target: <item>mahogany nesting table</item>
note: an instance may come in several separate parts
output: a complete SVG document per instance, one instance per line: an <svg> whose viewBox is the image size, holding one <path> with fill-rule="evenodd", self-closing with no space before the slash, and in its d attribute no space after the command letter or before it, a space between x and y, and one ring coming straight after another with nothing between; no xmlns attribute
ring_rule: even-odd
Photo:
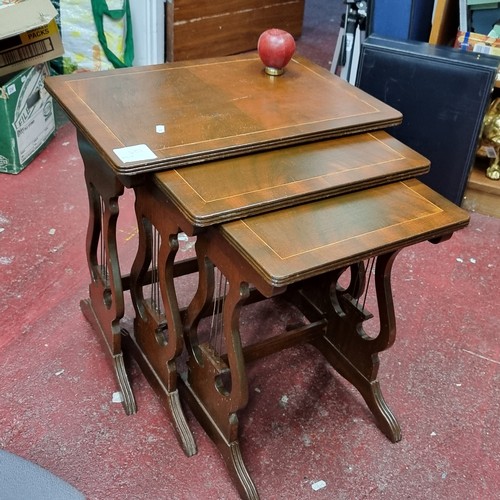
<svg viewBox="0 0 500 500"><path fill-rule="evenodd" d="M391 265L399 249L423 240L438 242L469 223L467 214L412 178L428 170L428 161L381 130L402 121L400 113L308 61L295 57L280 78L266 75L256 53L225 58L47 78L46 86L77 127L90 204L86 249L91 279L88 299L81 302L82 309L109 349L127 413L135 413L136 405L123 361L122 347L129 348L163 401L185 454L193 455L197 448L180 404L185 399L218 447L242 498L258 498L257 491L245 467L238 441L238 414L249 400L244 364L300 342L309 342L321 351L332 366L359 390L383 432L394 442L400 439L400 427L385 402L377 382L378 353L393 344L396 330L390 283ZM239 329L239 313L244 304L281 294L304 315L304 323L254 345L242 345ZM139 231L139 250L129 275L121 275L116 237L119 202L125 188L134 188ZM373 268L380 324L379 336L368 338L361 324L370 317L362 302ZM198 271L199 288L186 311L178 309L174 277ZM196 237L196 259L174 263L179 231ZM134 330L123 336L124 292L130 288L135 310ZM217 346L203 338L199 328L202 316L215 316L216 332L223 340ZM176 361L182 353L188 353L187 373L177 374ZM338 283L344 272L351 276L345 288ZM222 285L216 288L216 273Z"/></svg>
<svg viewBox="0 0 500 500"><path fill-rule="evenodd" d="M123 365L121 346L120 322L124 314L123 291L128 288L128 276L121 277L115 231L119 210L119 199L125 189L149 183L153 172L324 139L399 124L402 118L400 113L332 75L328 71L300 58L291 61L284 76L279 78L266 76L257 53L216 59L51 77L46 79L46 88L60 104L77 128L80 151L83 159L90 204L89 225L86 245L91 281L88 300L83 305L87 316L95 322L111 353L127 413L135 413L136 406Z"/></svg>

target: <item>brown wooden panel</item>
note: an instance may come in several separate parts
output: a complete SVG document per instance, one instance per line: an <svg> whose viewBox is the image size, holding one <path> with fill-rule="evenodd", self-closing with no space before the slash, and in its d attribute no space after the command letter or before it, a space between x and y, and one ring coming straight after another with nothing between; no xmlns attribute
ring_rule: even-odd
<svg viewBox="0 0 500 500"><path fill-rule="evenodd" d="M190 0L173 0L167 4L166 26L167 40L167 62L234 54L255 49L259 35L266 29L273 27L284 29L296 37L301 36L304 7L304 0L296 0L269 2L269 0L241 0L202 2Z"/></svg>
<svg viewBox="0 0 500 500"><path fill-rule="evenodd" d="M168 0L173 7L176 19L180 21L187 21L199 18L221 16L228 16L234 13L245 11L265 10L278 4L283 9L292 8L296 4L304 4L304 0L276 0L272 1L268 0Z"/></svg>
<svg viewBox="0 0 500 500"><path fill-rule="evenodd" d="M352 133L384 128L401 122L402 114L318 66L300 57L294 57L283 76L273 77L266 75L259 57L253 53L237 56L108 71L56 76L45 79L45 84L86 138L101 153L104 160L119 174L128 175L182 166L269 149L279 148ZM144 143L156 158L139 157L129 161L120 159L116 153L115 148L129 148ZM157 133L157 124L164 127L165 133Z"/></svg>
<svg viewBox="0 0 500 500"><path fill-rule="evenodd" d="M429 161L384 132L376 132L372 134L362 134L219 161L192 167L161 172L155 176L155 182L193 226L201 227L259 213L332 195L417 176L428 171Z"/></svg>
<svg viewBox="0 0 500 500"><path fill-rule="evenodd" d="M440 45L452 45L454 42L457 34L459 23L459 4L458 0L437 0L436 3L432 27L428 43Z"/></svg>
<svg viewBox="0 0 500 500"><path fill-rule="evenodd" d="M281 286L309 277L383 253L405 247L418 242L443 236L467 225L469 218L468 213L439 195L418 181L412 180L377 187L228 223L219 227L222 234L247 260L266 282L274 286Z"/></svg>

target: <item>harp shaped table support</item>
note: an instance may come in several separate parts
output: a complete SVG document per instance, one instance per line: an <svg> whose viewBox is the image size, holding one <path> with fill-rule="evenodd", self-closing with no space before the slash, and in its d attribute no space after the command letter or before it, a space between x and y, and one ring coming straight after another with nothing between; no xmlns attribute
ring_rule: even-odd
<svg viewBox="0 0 500 500"><path fill-rule="evenodd" d="M131 385L126 371L122 346L122 338L125 333L120 323L124 315L124 280L121 274L116 237L116 227L119 214L119 199L124 191L124 186L111 170L102 168L102 160L93 148L80 136L79 141L80 150L85 167L85 177L89 202L89 217L86 242L86 251L91 280L89 287L89 298L81 301L80 306L86 318L90 322L111 358L117 382L122 395L124 411L128 414L134 414L137 409Z"/></svg>
<svg viewBox="0 0 500 500"><path fill-rule="evenodd" d="M140 365L149 382L162 400L181 446L187 456L196 454L196 444L187 423L181 404L177 387L178 376L176 362L184 348L183 327L174 284L175 274L188 274L197 270L196 261L187 259L176 267L174 261L178 248L179 223L176 219L177 211L163 210L164 200L159 199L145 186L136 187L136 210L139 232L139 245L137 255L133 264L130 278L131 284L131 294L136 314L133 330L127 340L136 360ZM145 297L145 290L150 289L149 297Z"/></svg>
<svg viewBox="0 0 500 500"><path fill-rule="evenodd" d="M363 333L362 323L372 317L361 305L358 298L339 287L338 281L345 268L292 284L288 288L272 287L259 281L244 259L220 237L210 234L198 236L197 248L200 270L200 283L198 292L187 311L186 326L188 334L189 367L188 378L183 387L185 397L199 420L220 451L235 485L243 498L256 499L258 494L245 466L238 439L238 412L247 405L249 395L246 374L246 364L259 358L304 342L309 342L321 352L330 364L360 392L374 416L377 424L393 443L401 439L400 425L384 400L377 378L379 361L378 353L390 347L395 339L395 321L390 282L390 272L396 251L378 257L375 272L376 291L379 300L380 334L373 340ZM249 298L250 280L267 299L281 293L307 317L308 323L289 329L283 324L283 333L255 344L244 346L241 341L239 323L241 309ZM214 288L214 266L228 279L228 289L223 308L223 333L225 344L224 354L217 353L211 345L199 342L196 328L212 300ZM353 265L351 282L355 283L364 272L364 263Z"/></svg>

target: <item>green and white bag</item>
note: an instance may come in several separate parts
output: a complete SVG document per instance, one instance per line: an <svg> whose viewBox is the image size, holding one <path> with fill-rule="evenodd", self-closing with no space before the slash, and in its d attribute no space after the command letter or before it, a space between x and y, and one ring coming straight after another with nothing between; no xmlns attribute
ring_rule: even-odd
<svg viewBox="0 0 500 500"><path fill-rule="evenodd" d="M62 59L62 72L69 73L76 71L98 71L132 66L134 57L133 36L129 0L59 0L59 19L62 41L65 49L65 53Z"/></svg>

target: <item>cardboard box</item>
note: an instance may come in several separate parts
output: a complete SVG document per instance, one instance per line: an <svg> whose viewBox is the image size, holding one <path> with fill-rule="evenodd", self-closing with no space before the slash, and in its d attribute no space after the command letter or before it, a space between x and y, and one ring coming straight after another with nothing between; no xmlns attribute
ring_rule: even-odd
<svg viewBox="0 0 500 500"><path fill-rule="evenodd" d="M55 132L55 121L52 98L44 88L44 78L49 75L49 68L46 62L13 74L0 77L0 172L16 174L23 170L47 144Z"/></svg>
<svg viewBox="0 0 500 500"><path fill-rule="evenodd" d="M454 47L465 51L469 51L496 56L500 56L500 39L486 35L470 32L465 32L459 31L455 41Z"/></svg>
<svg viewBox="0 0 500 500"><path fill-rule="evenodd" d="M10 0L0 0L0 76L18 71L25 68L50 60L62 55L64 51L61 39L55 19L57 12L50 0L18 0L14 3Z"/></svg>

